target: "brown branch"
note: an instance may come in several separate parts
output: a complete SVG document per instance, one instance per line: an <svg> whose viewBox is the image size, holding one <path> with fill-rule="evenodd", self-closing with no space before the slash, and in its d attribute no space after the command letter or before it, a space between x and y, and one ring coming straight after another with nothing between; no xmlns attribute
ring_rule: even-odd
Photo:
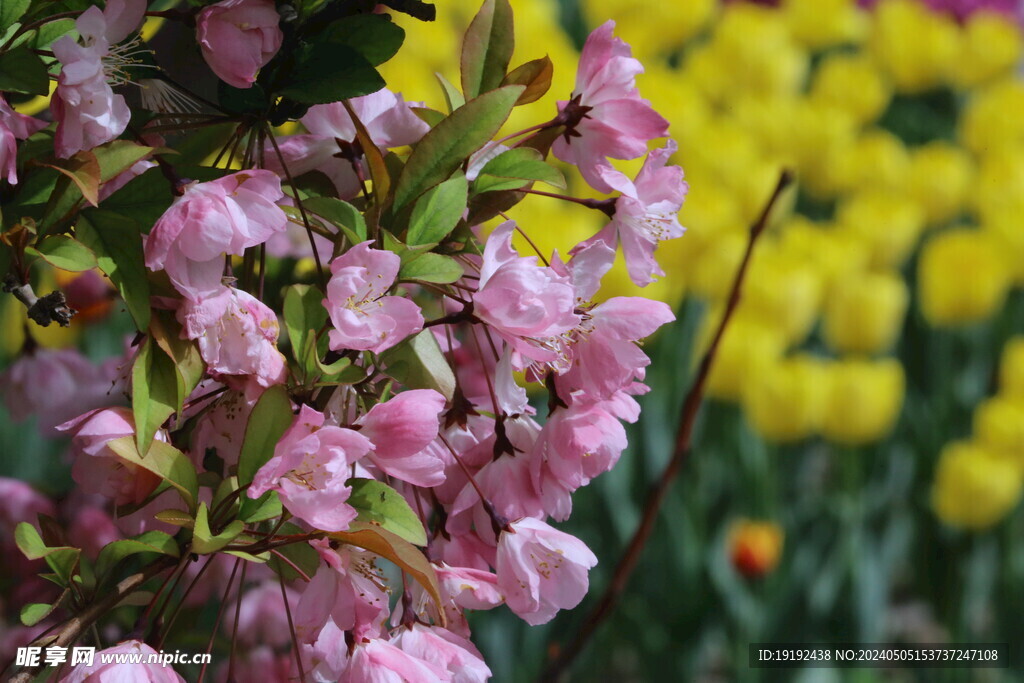
<svg viewBox="0 0 1024 683"><path fill-rule="evenodd" d="M67 621L58 634L39 637L28 646L32 647L69 647L76 642L83 632L131 593L151 578L176 564L175 558L163 557L145 569L122 580L109 592L103 593L98 600ZM10 683L30 683L41 666L23 670L10 679Z"/></svg>
<svg viewBox="0 0 1024 683"><path fill-rule="evenodd" d="M58 289L38 298L30 284L22 284L12 275L8 275L2 286L2 291L10 293L19 301L26 306L28 317L41 326L46 327L52 322L56 322L62 327L68 327L73 316L78 312L74 309L68 307L64 293Z"/></svg>
<svg viewBox="0 0 1024 683"><path fill-rule="evenodd" d="M553 658L538 679L545 682L556 681L579 654L604 620L612 614L639 560L645 545L652 534L657 517L666 496L675 478L691 451L691 441L696 420L703 398L704 388L722 338L731 318L739 303L743 283L756 242L764 231L773 208L784 190L793 181L789 171L783 171L775 189L758 219L750 229L746 250L734 278L726 309L709 347L703 357L696 376L684 402L672 456L658 481L653 484L645 503L642 519L627 548L617 565L611 581L574 639Z"/></svg>

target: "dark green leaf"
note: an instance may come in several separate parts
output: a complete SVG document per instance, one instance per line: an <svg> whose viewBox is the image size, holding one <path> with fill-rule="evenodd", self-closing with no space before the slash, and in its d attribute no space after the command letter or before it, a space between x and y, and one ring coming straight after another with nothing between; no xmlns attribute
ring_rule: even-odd
<svg viewBox="0 0 1024 683"><path fill-rule="evenodd" d="M6 91L24 93L35 95L46 95L49 91L49 79L46 66L40 57L32 52L28 46L22 45L5 53L0 54L0 91Z"/></svg>
<svg viewBox="0 0 1024 683"><path fill-rule="evenodd" d="M356 520L379 526L416 545L425 546L427 542L426 532L421 521L402 495L382 482L370 479L350 479L345 483L353 488L347 502L359 512Z"/></svg>
<svg viewBox="0 0 1024 683"><path fill-rule="evenodd" d="M105 183L113 179L150 154L154 148L137 144L128 140L114 140L91 150L98 162L100 170L100 182Z"/></svg>
<svg viewBox="0 0 1024 683"><path fill-rule="evenodd" d="M479 96L457 109L423 137L416 146L398 179L395 190L393 211L397 212L426 191L445 180L472 154L492 138L507 118L515 102L524 90L523 86L508 86Z"/></svg>
<svg viewBox="0 0 1024 683"><path fill-rule="evenodd" d="M317 551L306 542L299 542L277 547L276 551L285 557L303 572L307 576L311 578L315 575L321 563L320 557ZM296 580L301 576L290 566L276 557L272 557L267 565L286 580ZM280 535L289 535L302 534L305 530L293 524L285 523L279 530Z"/></svg>
<svg viewBox="0 0 1024 683"><path fill-rule="evenodd" d="M513 12L508 0L485 0L480 10L474 18L467 30L464 39L461 58L461 75L463 94L470 99L498 87L504 79L514 48Z"/></svg>
<svg viewBox="0 0 1024 683"><path fill-rule="evenodd" d="M528 104L538 100L550 89L553 72L553 66L549 57L545 57L528 62L515 69L504 78L501 85L522 85L527 87L516 103L517 106Z"/></svg>
<svg viewBox="0 0 1024 683"><path fill-rule="evenodd" d="M109 276L121 294L139 330L147 330L150 317L149 284L145 270L141 236L138 225L131 218L104 210L92 209L83 213L76 222L76 237L96 254L98 264L101 270Z"/></svg>
<svg viewBox="0 0 1024 683"><path fill-rule="evenodd" d="M305 104L325 104L376 92L385 86L384 80L369 61L358 52L348 47L327 42L319 42L305 45L297 51L295 67L284 87L278 90L277 94Z"/></svg>
<svg viewBox="0 0 1024 683"><path fill-rule="evenodd" d="M257 499L251 499L243 495L241 499L241 503L238 518L247 523L254 523L278 517L282 514L282 506L277 491L268 491Z"/></svg>
<svg viewBox="0 0 1024 683"><path fill-rule="evenodd" d="M65 270L75 272L87 271L97 267L97 261L94 253L80 242L66 235L55 235L45 239L35 248L30 250L55 267Z"/></svg>
<svg viewBox="0 0 1024 683"><path fill-rule="evenodd" d="M468 184L464 175L459 173L425 193L415 204L410 219L406 242L410 245L433 244L440 243L455 227L466 209L468 198Z"/></svg>
<svg viewBox="0 0 1024 683"><path fill-rule="evenodd" d="M96 576L103 578L107 576L109 571L122 560L132 555L143 553L153 553L175 557L179 557L179 548L173 537L163 531L151 530L138 535L131 538L112 542L103 547L98 556L95 569Z"/></svg>
<svg viewBox="0 0 1024 683"><path fill-rule="evenodd" d="M147 454L157 432L168 417L175 413L179 404L179 378L173 360L158 346L154 344L151 336L147 336L140 348L132 368L132 406L136 432L136 444L140 454Z"/></svg>
<svg viewBox="0 0 1024 683"><path fill-rule="evenodd" d="M449 399L453 397L455 386L455 378L450 366L431 330L424 330L383 353L382 359L389 375L408 388L417 389L435 389Z"/></svg>
<svg viewBox="0 0 1024 683"><path fill-rule="evenodd" d="M300 284L289 287L285 294L284 305L284 319L292 349L292 354L298 364L308 375L316 371L316 345L306 343L310 337L314 337L327 321L328 315L322 303L323 293L315 287Z"/></svg>
<svg viewBox="0 0 1024 683"><path fill-rule="evenodd" d="M177 391L175 409L180 414L186 399L199 383L205 371L205 367L197 343L182 338L180 325L170 312L157 312L151 316L150 332L151 338L164 353L170 358L174 365L177 379Z"/></svg>
<svg viewBox="0 0 1024 683"><path fill-rule="evenodd" d="M29 44L33 49L49 49L52 44L61 37L75 29L75 20L70 18L66 18L48 22L35 30ZM5 2L8 0L1 0Z"/></svg>
<svg viewBox="0 0 1024 683"><path fill-rule="evenodd" d="M238 463L238 478L241 486L251 483L256 472L272 457L277 443L292 423L294 418L287 392L281 385L273 385L262 394L251 412L247 425Z"/></svg>
<svg viewBox="0 0 1024 683"><path fill-rule="evenodd" d="M153 168L128 182L125 186L114 193L103 202L103 209L120 215L146 226L154 224L170 205L173 199L168 182L159 169Z"/></svg>
<svg viewBox="0 0 1024 683"><path fill-rule="evenodd" d="M154 441L145 457L140 455L134 439L130 435L109 441L107 446L118 456L130 463L152 472L178 490L190 510L195 510L198 492L198 485L195 467L186 455L171 445L162 441Z"/></svg>
<svg viewBox="0 0 1024 683"><path fill-rule="evenodd" d="M375 66L382 64L394 56L404 41L405 31L384 15L376 14L358 14L334 21L314 40L327 42L334 45L347 47L362 55L369 63Z"/></svg>
<svg viewBox="0 0 1024 683"><path fill-rule="evenodd" d="M20 23L24 15L30 4L30 0L0 0L0 36L6 33L9 28L16 23Z"/></svg>
<svg viewBox="0 0 1024 683"><path fill-rule="evenodd" d="M431 252L418 256L402 266L398 277L403 280L414 280L442 284L455 282L461 278L464 273L463 268L453 257Z"/></svg>
<svg viewBox="0 0 1024 683"><path fill-rule="evenodd" d="M518 189L533 182L540 181L559 188L565 188L564 178L558 170L543 161L541 153L531 147L509 149L486 163L473 183L472 189L475 194L491 191Z"/></svg>

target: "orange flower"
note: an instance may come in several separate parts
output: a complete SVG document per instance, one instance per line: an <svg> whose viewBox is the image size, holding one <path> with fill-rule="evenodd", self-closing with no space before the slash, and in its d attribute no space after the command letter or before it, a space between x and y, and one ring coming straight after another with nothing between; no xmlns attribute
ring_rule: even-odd
<svg viewBox="0 0 1024 683"><path fill-rule="evenodd" d="M777 565L781 556L784 542L784 530L775 522L740 519L733 524L729 533L728 544L731 561L735 569L748 578L759 578L771 572Z"/></svg>

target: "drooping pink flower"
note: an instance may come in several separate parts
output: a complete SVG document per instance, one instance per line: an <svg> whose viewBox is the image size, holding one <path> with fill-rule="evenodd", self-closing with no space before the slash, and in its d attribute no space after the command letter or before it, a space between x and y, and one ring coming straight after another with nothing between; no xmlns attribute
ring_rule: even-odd
<svg viewBox="0 0 1024 683"><path fill-rule="evenodd" d="M491 674L480 653L470 640L438 626L426 626L420 623L415 623L409 628L400 628L398 633L390 642L416 659L427 662L448 673L453 681L460 683L480 683L490 678Z"/></svg>
<svg viewBox="0 0 1024 683"><path fill-rule="evenodd" d="M277 580L267 580L243 593L239 610L237 637L244 643L250 645L283 645L290 642L290 631L281 587ZM294 605L297 598L291 586L286 586L286 593L290 605Z"/></svg>
<svg viewBox="0 0 1024 683"><path fill-rule="evenodd" d="M437 437L440 424L440 415L445 405L445 398L434 390L410 390L397 394L394 398L374 406L358 422L361 426L361 433L374 443L376 449L367 457L385 473L415 485L430 487L439 485L445 481L444 461L436 457L435 453L427 448Z"/></svg>
<svg viewBox="0 0 1024 683"><path fill-rule="evenodd" d="M550 621L559 609L570 609L578 605L586 593L589 585L588 571L597 564L597 558L582 541L537 519L524 518L511 523L511 531L502 532L498 541L496 572L499 586L505 595L508 607L529 624L536 625Z"/></svg>
<svg viewBox="0 0 1024 683"><path fill-rule="evenodd" d="M397 278L401 260L396 253L371 248L369 241L354 246L331 263L332 276L327 286L327 298L322 301L329 313L333 327L329 332L329 347L334 350L348 349L367 350L380 353L423 329L423 318L418 306L408 298L386 294Z"/></svg>
<svg viewBox="0 0 1024 683"><path fill-rule="evenodd" d="M90 7L77 18L75 26L81 38L81 44L68 35L53 43L53 52L62 65L57 88L51 101L51 110L58 123L55 140L56 155L66 159L79 151L90 149L114 139L124 131L130 119L130 112L123 96L112 92L111 83L118 84L127 81L122 69L131 63L130 58L122 55L123 50L110 47L124 39L140 25L147 5L144 0L111 0L102 11L97 7Z"/></svg>
<svg viewBox="0 0 1024 683"><path fill-rule="evenodd" d="M301 120L309 133L287 137L279 142L280 155L293 177L317 169L331 179L341 199L353 198L362 190L354 165L366 173L363 151L356 141L356 128L343 104L337 102L313 106ZM410 145L418 141L430 127L410 109L415 103L406 103L401 94L383 89L370 95L353 98L348 101L373 142L382 150ZM264 149L266 167L279 173L284 171L275 149L270 145Z"/></svg>
<svg viewBox="0 0 1024 683"><path fill-rule="evenodd" d="M615 212L609 225L592 238L576 246L572 253L577 253L595 241L603 241L614 249L617 243L621 245L630 277L635 284L642 287L654 281L654 275L665 275L653 255L660 241L681 237L684 231L677 216L688 189L681 166L665 166L668 159L677 149L675 141L669 140L665 146L650 152L634 183L623 177L614 187L622 192L615 202Z"/></svg>
<svg viewBox="0 0 1024 683"><path fill-rule="evenodd" d="M451 673L434 664L408 654L391 642L383 639L375 639L368 642L357 644L352 652L346 672L340 680L345 683L422 683L448 681L453 680Z"/></svg>
<svg viewBox="0 0 1024 683"><path fill-rule="evenodd" d="M129 640L96 652L91 665L79 664L74 667L61 679L61 683L109 683L115 681L146 681L150 683L184 683L185 679L175 672L171 667L164 664L148 662L148 656L157 654L156 650L147 644L137 640ZM103 655L140 655L140 662L124 661L112 656L107 657Z"/></svg>
<svg viewBox="0 0 1024 683"><path fill-rule="evenodd" d="M327 531L345 531L357 513L347 502L352 489L344 484L350 476L350 466L373 449L373 444L363 435L350 429L324 425L324 415L305 404L292 425L277 444L272 458L257 472L247 493L250 498L257 498L267 491L274 490L278 492L284 506L296 517L319 529Z"/></svg>
<svg viewBox="0 0 1024 683"><path fill-rule="evenodd" d="M109 408L86 413L57 427L61 431L71 432L73 455L72 476L77 484L87 493L101 495L112 500L115 505L135 505L141 503L155 490L161 481L158 476L122 459L106 446L113 439L135 435L134 419L130 408ZM166 434L158 431L156 438L166 441Z"/></svg>
<svg viewBox="0 0 1024 683"><path fill-rule="evenodd" d="M649 102L641 98L635 86L635 76L644 71L641 63L633 57L629 45L613 36L614 21L609 21L593 31L587 39L581 54L573 97L569 102L559 102L560 116L567 126L567 133L553 144L552 151L560 159L577 166L583 176L592 187L602 192L610 192L616 180L624 176L612 167L606 158L633 159L647 152L647 141L667 135L668 122L653 110Z"/></svg>
<svg viewBox="0 0 1024 683"><path fill-rule="evenodd" d="M257 72L272 59L281 46L283 35L278 26L280 19L272 0L225 0L202 9L196 20L196 34L204 59L216 75L223 81L236 88L250 88L255 81Z"/></svg>
<svg viewBox="0 0 1024 683"><path fill-rule="evenodd" d="M16 168L17 152L16 140L24 140L47 125L46 122L18 113L11 108L4 97L0 96L0 178L6 178L9 183L13 185L18 183Z"/></svg>
<svg viewBox="0 0 1024 683"><path fill-rule="evenodd" d="M278 176L267 170L248 170L234 173L214 181L192 184L171 206L156 223L146 239L145 249L146 265L152 270L165 270L176 288L187 298L197 301L221 293L224 254L242 255L247 248L259 245L287 227L287 216L276 203L284 197Z"/></svg>
<svg viewBox="0 0 1024 683"><path fill-rule="evenodd" d="M489 570L450 565L444 562L433 564L438 581L443 609L446 616L448 630L467 638L471 635L468 624L463 610L489 610L503 603L504 599L497 587L497 577ZM432 597L418 583L410 586L412 593L411 605L419 617L439 620L437 605ZM393 616L392 623L399 623ZM401 616L396 608L396 617Z"/></svg>
<svg viewBox="0 0 1024 683"><path fill-rule="evenodd" d="M557 353L546 341L572 329L581 321L574 311L575 295L569 278L537 263L537 256L521 257L512 246L511 239L515 224L509 221L499 226L488 238L483 256L478 289L473 295L474 315L490 326L510 344L515 352L533 361L547 362L556 359Z"/></svg>
<svg viewBox="0 0 1024 683"><path fill-rule="evenodd" d="M188 338L197 340L200 352L209 372L216 378L235 376L251 377L262 388L285 381L286 361L276 345L279 334L279 325L275 312L246 291L224 286L217 294L199 302L186 299L177 312L178 319L182 324L183 332Z"/></svg>

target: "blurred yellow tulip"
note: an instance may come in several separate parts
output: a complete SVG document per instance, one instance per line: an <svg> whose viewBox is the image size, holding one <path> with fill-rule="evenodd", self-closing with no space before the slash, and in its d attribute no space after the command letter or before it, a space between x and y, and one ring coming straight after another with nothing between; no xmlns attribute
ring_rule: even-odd
<svg viewBox="0 0 1024 683"><path fill-rule="evenodd" d="M1011 18L992 12L979 11L974 13L968 18L964 27L960 50L952 71L952 82L960 88L971 88L996 78L1011 75L1016 65L1020 62L1022 54L1022 36L1020 28Z"/></svg>
<svg viewBox="0 0 1024 683"><path fill-rule="evenodd" d="M846 43L858 42L864 38L868 25L866 13L859 8L856 0L784 0L780 10L794 38L807 48L818 49Z"/></svg>
<svg viewBox="0 0 1024 683"><path fill-rule="evenodd" d="M907 288L901 276L894 271L861 273L836 282L824 305L823 332L827 344L836 352L873 354L891 349L900 334L909 299Z"/></svg>
<svg viewBox="0 0 1024 683"><path fill-rule="evenodd" d="M1002 353L999 372L999 386L1001 394L1018 399L1024 399L1024 335L1013 338L1006 343Z"/></svg>
<svg viewBox="0 0 1024 683"><path fill-rule="evenodd" d="M889 75L898 91L910 93L921 92L943 84L948 78L956 63L961 46L960 32L954 20L948 15L933 12L917 0L889 0L877 4L873 14L873 26L867 43L871 54Z"/></svg>
<svg viewBox="0 0 1024 683"><path fill-rule="evenodd" d="M733 523L729 529L727 541L730 560L737 571L746 577L752 579L762 577L775 569L781 557L784 543L784 532L781 526L774 522L740 519Z"/></svg>
<svg viewBox="0 0 1024 683"><path fill-rule="evenodd" d="M974 166L969 154L960 147L946 142L936 141L915 149L911 156L906 187L907 194L924 209L927 221L931 224L937 224L953 219L963 211L974 177Z"/></svg>
<svg viewBox="0 0 1024 683"><path fill-rule="evenodd" d="M849 445L860 445L875 442L885 437L892 429L901 411L905 389L903 366L895 359L890 358L874 361L851 358L838 360L826 365L828 390L823 412L822 433L829 441Z"/></svg>
<svg viewBox="0 0 1024 683"><path fill-rule="evenodd" d="M849 195L841 200L836 209L836 221L840 230L863 243L869 252L870 264L877 268L897 268L903 264L916 244L924 226L924 211L917 203L900 194L878 190L865 190Z"/></svg>
<svg viewBox="0 0 1024 683"><path fill-rule="evenodd" d="M954 442L944 447L939 457L932 492L932 506L937 516L948 525L975 530L987 529L997 523L1015 507L1021 495L1021 473L1017 466L1005 459L994 455L984 447L970 442Z"/></svg>
<svg viewBox="0 0 1024 683"><path fill-rule="evenodd" d="M921 311L930 324L940 326L974 323L987 319L1002 307L1010 285L1010 275L1008 265L996 242L983 230L957 229L944 232L930 239L923 248L918 265L918 293Z"/></svg>
<svg viewBox="0 0 1024 683"><path fill-rule="evenodd" d="M861 125L875 121L887 107L892 96L892 87L887 77L867 55L840 52L825 56L813 74L810 91L810 97L817 101L844 111Z"/></svg>
<svg viewBox="0 0 1024 683"><path fill-rule="evenodd" d="M975 439L994 453L1006 457L1015 463L1024 473L1024 398L1013 398L1001 396L995 396L985 401L976 408L974 415L973 430Z"/></svg>
<svg viewBox="0 0 1024 683"><path fill-rule="evenodd" d="M827 392L822 361L806 354L800 354L793 357L770 363L761 368L759 373L748 378L743 389L742 403L747 420L756 431L767 440L775 442L792 442L810 437L817 431L820 423L822 405Z"/></svg>
<svg viewBox="0 0 1024 683"><path fill-rule="evenodd" d="M742 396L744 387L754 377L760 376L768 366L777 361L784 351L784 340L779 331L742 315L735 315L726 330L717 351L717 355L708 379L707 394L712 397L737 402ZM704 319L697 347L701 355L705 351L721 319L721 309L707 313Z"/></svg>

